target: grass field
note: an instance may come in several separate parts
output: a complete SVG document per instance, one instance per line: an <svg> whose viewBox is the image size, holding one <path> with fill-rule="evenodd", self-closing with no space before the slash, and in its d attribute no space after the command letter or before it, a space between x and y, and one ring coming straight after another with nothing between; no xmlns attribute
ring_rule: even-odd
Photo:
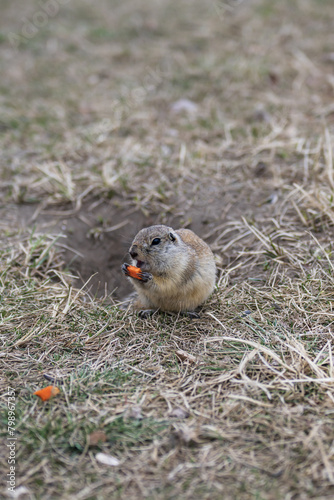
<svg viewBox="0 0 334 500"><path fill-rule="evenodd" d="M333 236L334 230L334 12L331 0L211 0L102 1L94 3L83 0L1 1L0 42L0 288L1 477L0 498L84 500L124 499L301 500L334 498L334 364L333 360L334 282ZM216 289L197 320L157 313L145 321L117 306L130 290L120 268L132 238L140 228L156 223L191 228L212 245L219 270ZM32 393L54 383L61 393L44 403ZM8 490L10 473L16 490Z"/></svg>

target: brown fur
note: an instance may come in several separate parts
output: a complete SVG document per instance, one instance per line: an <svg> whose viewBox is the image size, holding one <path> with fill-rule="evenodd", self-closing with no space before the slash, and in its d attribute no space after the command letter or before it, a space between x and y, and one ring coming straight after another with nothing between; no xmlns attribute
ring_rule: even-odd
<svg viewBox="0 0 334 500"><path fill-rule="evenodd" d="M194 233L187 229L174 230L168 226L151 226L140 231L134 239L130 251L134 256L132 263L150 275L151 279L145 283L133 278L129 278L133 284L137 293L137 298L133 303L133 309L156 309L174 312L193 311L207 299L214 289L216 268L212 252L208 245ZM157 238L161 239L159 244L152 245L152 241Z"/></svg>

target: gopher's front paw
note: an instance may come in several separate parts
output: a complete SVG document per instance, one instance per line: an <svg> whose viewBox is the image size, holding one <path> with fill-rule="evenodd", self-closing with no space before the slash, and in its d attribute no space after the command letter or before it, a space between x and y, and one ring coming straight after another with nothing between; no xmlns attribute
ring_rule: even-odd
<svg viewBox="0 0 334 500"><path fill-rule="evenodd" d="M151 274L147 272L143 271L140 273L140 277L139 280L145 283L151 280L152 280L153 277L152 274Z"/></svg>

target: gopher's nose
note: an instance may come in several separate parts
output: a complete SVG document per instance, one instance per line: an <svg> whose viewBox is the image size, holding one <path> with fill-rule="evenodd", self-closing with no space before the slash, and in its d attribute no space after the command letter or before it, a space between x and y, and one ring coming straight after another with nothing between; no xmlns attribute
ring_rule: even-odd
<svg viewBox="0 0 334 500"><path fill-rule="evenodd" d="M137 246L135 245L133 245L130 249L129 253L132 258L135 259L138 255L137 251L135 250L137 250Z"/></svg>

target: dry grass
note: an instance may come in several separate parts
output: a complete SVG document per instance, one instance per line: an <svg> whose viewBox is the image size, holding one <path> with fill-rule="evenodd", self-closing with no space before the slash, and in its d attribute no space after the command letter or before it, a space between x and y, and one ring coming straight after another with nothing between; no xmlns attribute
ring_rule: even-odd
<svg viewBox="0 0 334 500"><path fill-rule="evenodd" d="M137 2L67 2L30 38L18 41L17 35L42 7L31 0L19 8L16 0L3 8L1 36L1 160L0 338L2 343L0 372L3 437L1 478L7 475L7 387L16 388L16 488L23 488L18 498L100 500L108 498L183 499L328 499L334 496L334 481L333 246L333 43L333 9L330 1L269 2L262 0L238 2ZM163 221L191 227L210 242L221 268L217 287L198 320L160 314L144 321L117 308L119 296L113 290L124 249L140 225ZM116 278L97 296L89 271L100 264L102 271L110 265ZM34 390L55 382L62 393L46 404L36 399ZM82 262L84 285L74 274L69 247ZM198 107L177 114L172 107L180 99L191 99ZM115 467L98 462L99 451L119 459ZM0 495L10 498L4 479Z"/></svg>

